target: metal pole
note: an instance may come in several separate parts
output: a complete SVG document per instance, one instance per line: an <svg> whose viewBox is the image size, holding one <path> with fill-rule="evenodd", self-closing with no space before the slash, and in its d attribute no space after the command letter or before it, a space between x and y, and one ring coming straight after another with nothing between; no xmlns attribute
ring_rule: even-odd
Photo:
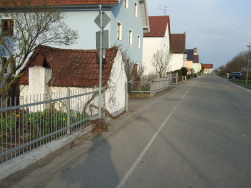
<svg viewBox="0 0 251 188"><path fill-rule="evenodd" d="M69 128L67 130L67 134L70 134L71 133L70 128L70 88L68 88L67 91L67 98L68 96L67 103L67 125Z"/></svg>
<svg viewBox="0 0 251 188"><path fill-rule="evenodd" d="M99 113L98 111L99 115L99 119L101 119L102 101L102 56L103 56L102 52L103 54L102 49L102 35L103 29L102 16L103 10L102 12L102 7L103 6L99 5L100 11L100 53L99 51L100 55L99 58L100 68L99 83Z"/></svg>
<svg viewBox="0 0 251 188"><path fill-rule="evenodd" d="M248 60L247 70L246 81L246 86L248 82L248 78L249 64L249 60L250 62L249 58L250 52L250 48L251 46L250 45L246 46L249 47Z"/></svg>

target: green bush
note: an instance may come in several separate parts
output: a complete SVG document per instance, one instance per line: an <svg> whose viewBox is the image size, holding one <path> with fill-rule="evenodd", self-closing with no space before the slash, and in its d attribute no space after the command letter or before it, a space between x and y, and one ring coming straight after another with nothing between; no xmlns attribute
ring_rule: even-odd
<svg viewBox="0 0 251 188"><path fill-rule="evenodd" d="M179 76L182 76L182 71L179 69L176 70L172 72L177 73L178 73Z"/></svg>
<svg viewBox="0 0 251 188"><path fill-rule="evenodd" d="M186 76L188 71L189 70L185 67L183 67L180 69L181 71L182 76Z"/></svg>

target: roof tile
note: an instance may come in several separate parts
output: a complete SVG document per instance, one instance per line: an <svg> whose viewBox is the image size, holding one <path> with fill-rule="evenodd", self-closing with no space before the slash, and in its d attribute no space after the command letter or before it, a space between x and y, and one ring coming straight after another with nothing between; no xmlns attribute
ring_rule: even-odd
<svg viewBox="0 0 251 188"><path fill-rule="evenodd" d="M46 64L39 62L39 60L42 61L45 59L48 65L52 70L52 78L48 84L52 86L73 87L94 87L99 85L99 51L95 50L76 50L62 49L54 48L46 46L39 46L34 52L26 66L23 72L23 77L21 81L22 84L28 84L27 80L28 80L29 75L28 71L30 67L37 66L41 66L45 67ZM103 65L102 78L102 82L105 86L109 78L111 73L111 69L116 55L118 50L117 48L111 48L106 51L106 58Z"/></svg>
<svg viewBox="0 0 251 188"><path fill-rule="evenodd" d="M169 16L149 16L150 33L148 33L144 34L144 37L164 37L165 35L167 25L169 28L170 26L170 21ZM170 32L170 27L169 30Z"/></svg>
<svg viewBox="0 0 251 188"><path fill-rule="evenodd" d="M173 53L184 53L185 51L186 35L186 33L181 33L183 34L171 34L171 35L170 44L171 42L170 48L171 46L170 51Z"/></svg>

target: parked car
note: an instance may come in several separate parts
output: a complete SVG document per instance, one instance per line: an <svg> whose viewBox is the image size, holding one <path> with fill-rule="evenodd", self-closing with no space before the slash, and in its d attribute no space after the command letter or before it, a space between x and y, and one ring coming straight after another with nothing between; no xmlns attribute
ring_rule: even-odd
<svg viewBox="0 0 251 188"><path fill-rule="evenodd" d="M239 79L243 77L243 73L241 72L234 72L230 74L229 74L228 78L231 79Z"/></svg>

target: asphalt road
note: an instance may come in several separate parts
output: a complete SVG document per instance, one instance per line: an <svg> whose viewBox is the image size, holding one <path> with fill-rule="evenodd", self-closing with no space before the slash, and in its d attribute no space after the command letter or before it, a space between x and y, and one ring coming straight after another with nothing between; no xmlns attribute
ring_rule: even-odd
<svg viewBox="0 0 251 188"><path fill-rule="evenodd" d="M85 148L79 145L66 154L63 154L49 163L44 165L16 181L7 187L44 187L53 188L76 187L97 188L101 187L108 188L116 187L137 188L251 188L251 90L236 85L214 75L205 75L200 78L193 79L160 96L143 107L120 118L113 123L109 132L98 134L86 141ZM64 166L63 170L53 173L59 166ZM37 186L34 182L40 182Z"/></svg>

